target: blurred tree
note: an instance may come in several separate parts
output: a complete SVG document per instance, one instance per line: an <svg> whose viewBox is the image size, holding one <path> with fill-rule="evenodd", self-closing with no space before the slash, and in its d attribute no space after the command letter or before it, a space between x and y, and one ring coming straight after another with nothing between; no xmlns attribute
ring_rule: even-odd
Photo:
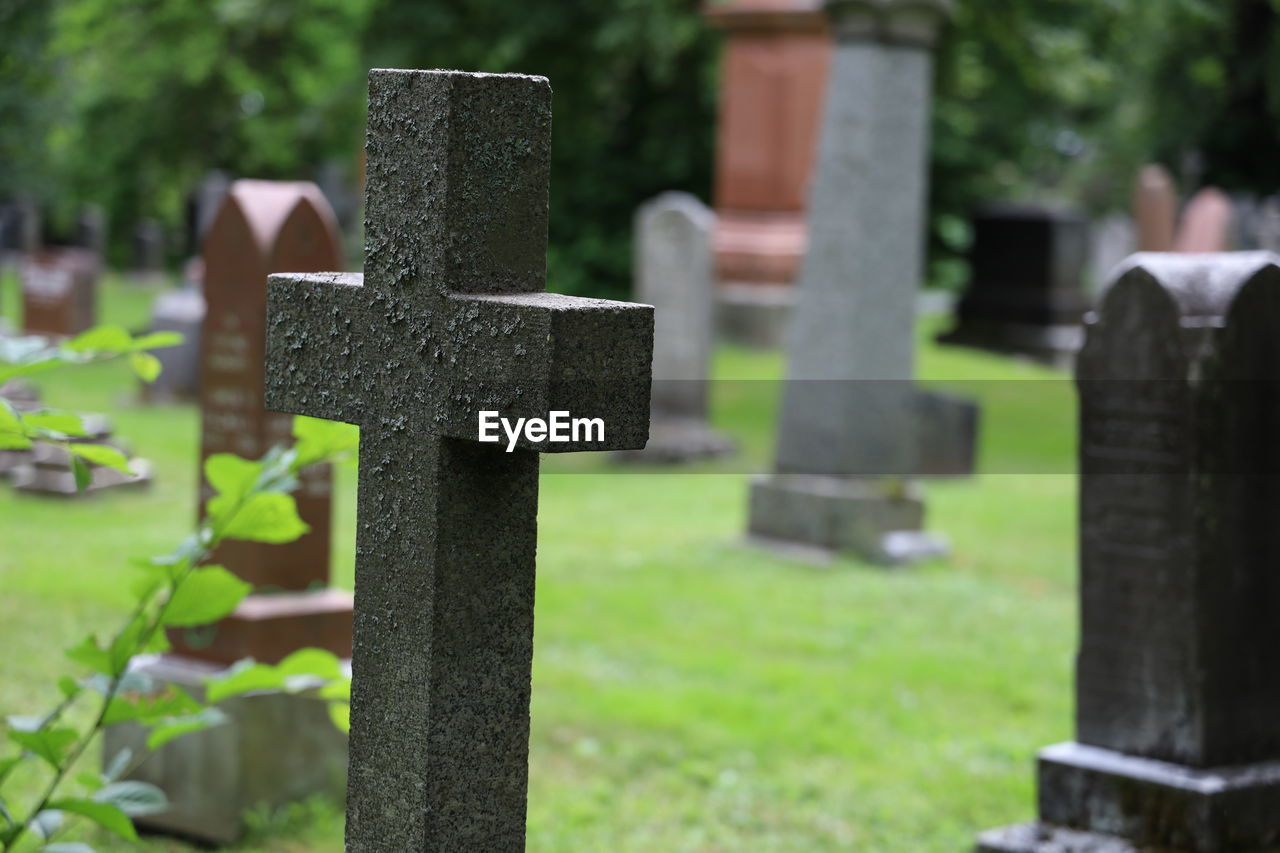
<svg viewBox="0 0 1280 853"><path fill-rule="evenodd" d="M561 292L621 296L630 291L630 220L639 203L663 190L678 188L709 196L715 112L716 35L701 21L696 0L473 0L463 3L440 0L378 0L371 17L367 38L369 66L432 68L446 67L495 72L521 72L548 76L554 91L554 112L549 271L551 287Z"/></svg>
<svg viewBox="0 0 1280 853"><path fill-rule="evenodd" d="M157 215L172 223L180 222L183 198L205 171L214 168L262 178L311 177L313 168L336 151L355 152L360 136L363 81L358 41L368 7L366 0L64 0L54 6L52 55L60 74L60 91L75 119L55 128L48 138L48 171L64 176L73 195L46 199L59 204L92 200L106 206L114 223L126 225L142 215Z"/></svg>

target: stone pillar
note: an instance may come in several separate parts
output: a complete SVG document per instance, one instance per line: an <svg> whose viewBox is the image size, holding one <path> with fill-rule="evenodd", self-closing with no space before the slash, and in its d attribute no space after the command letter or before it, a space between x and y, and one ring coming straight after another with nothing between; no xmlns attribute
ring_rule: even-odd
<svg viewBox="0 0 1280 853"><path fill-rule="evenodd" d="M1280 574L1276 573L1275 518L1280 507L1280 464L1273 449L1280 422L1276 377L1280 375L1280 256L1260 252L1188 256L1142 253L1130 259L1107 294L1077 362L1080 402L1080 645L1076 664L1076 741L1044 748L1038 759L1039 822L986 832L978 842L982 853L1056 853L1068 850L1166 850L1193 853L1272 850L1280 846L1280 680L1276 676L1280 639Z"/></svg>
<svg viewBox="0 0 1280 853"><path fill-rule="evenodd" d="M794 299L794 284L807 243L806 204L833 42L819 0L732 0L708 5L707 20L725 31L716 155L715 198L718 220L714 239L722 331L732 339L759 346L779 346Z"/></svg>
<svg viewBox="0 0 1280 853"><path fill-rule="evenodd" d="M898 563L941 553L940 543L922 534L923 506L910 481L917 467L918 439L913 410L914 303L923 268L933 43L949 9L950 0L837 0L828 4L837 44L810 210L811 238L801 276L773 476L753 484L749 527L752 537L855 554L875 562Z"/></svg>

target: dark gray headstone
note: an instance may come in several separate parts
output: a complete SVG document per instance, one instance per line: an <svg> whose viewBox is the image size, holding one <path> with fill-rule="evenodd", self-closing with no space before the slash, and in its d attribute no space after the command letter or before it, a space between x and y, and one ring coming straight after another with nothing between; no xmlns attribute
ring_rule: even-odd
<svg viewBox="0 0 1280 853"><path fill-rule="evenodd" d="M182 344L156 350L154 354L161 363L162 371L155 381L143 386L144 396L150 400L196 399L199 387L201 339L206 309L205 299L201 291L193 286L160 293L154 303L151 332L176 332L184 336Z"/></svg>
<svg viewBox="0 0 1280 853"><path fill-rule="evenodd" d="M957 308L957 326L940 338L942 342L1028 356L1052 364L1068 365L1081 344L1081 321L1088 304L1084 281L1090 260L1090 226L1084 215L1070 208L1028 204L999 204L982 208L973 218L974 237L970 255L971 281Z"/></svg>
<svg viewBox="0 0 1280 853"><path fill-rule="evenodd" d="M132 236L132 268L136 274L153 275L163 271L165 259L165 236L163 228L157 220L143 219L136 224Z"/></svg>
<svg viewBox="0 0 1280 853"><path fill-rule="evenodd" d="M100 256L105 252L107 239L107 222L106 213L100 205L83 205L76 217L74 245L91 251Z"/></svg>
<svg viewBox="0 0 1280 853"><path fill-rule="evenodd" d="M933 72L932 45L951 5L949 0L827 2L836 42L809 213L810 239L798 285L798 301L789 334L787 381L784 388L773 474L752 484L749 536L765 543L847 552L880 563L901 563L942 554L942 542L922 532L924 506L907 481L917 472L914 371L916 293L923 275L929 117Z"/></svg>
<svg viewBox="0 0 1280 853"><path fill-rule="evenodd" d="M649 307L544 293L551 116L551 90L544 77L376 69L370 73L365 274L273 275L269 294L267 400L276 409L361 425L355 628L346 850L350 853L509 852L524 851L539 452L641 448L647 439L653 314ZM513 451L478 441L478 413L489 409L507 417L547 417L552 410L604 420L604 440L551 444L524 437Z"/></svg>
<svg viewBox="0 0 1280 853"><path fill-rule="evenodd" d="M224 172L215 170L207 173L198 186L187 198L187 240L186 253L192 255L201 254L203 238L231 187L231 178Z"/></svg>
<svg viewBox="0 0 1280 853"><path fill-rule="evenodd" d="M1079 358L1081 631L1077 668L1076 742L1048 748L1040 755L1040 818L1048 840L1061 828L1119 837L1135 847L1199 851L1258 851L1280 845L1280 598L1275 519L1280 512L1280 454L1275 450L1280 417L1280 256L1259 252L1196 256L1135 255L1110 289ZM1051 850L1057 847L1010 844L1026 830L998 831L983 840L987 850Z"/></svg>

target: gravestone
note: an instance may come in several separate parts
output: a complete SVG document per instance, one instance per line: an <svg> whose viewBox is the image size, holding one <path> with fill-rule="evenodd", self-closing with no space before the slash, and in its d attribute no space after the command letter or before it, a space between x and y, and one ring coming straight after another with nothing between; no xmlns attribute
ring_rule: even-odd
<svg viewBox="0 0 1280 853"><path fill-rule="evenodd" d="M74 246L88 250L100 258L105 253L107 238L107 221L105 212L100 205L83 205L77 215L75 226Z"/></svg>
<svg viewBox="0 0 1280 853"><path fill-rule="evenodd" d="M156 350L154 354L159 360L162 368L160 375L152 382L141 385L144 400L155 402L196 399L199 388L201 340L206 309L204 297L199 287L186 282L183 287L161 293L155 300L150 332L176 332L184 337L179 345Z"/></svg>
<svg viewBox="0 0 1280 853"><path fill-rule="evenodd" d="M1275 516L1280 507L1280 462L1274 438L1280 431L1280 345L1280 255L1255 252L1196 256L1139 253L1121 270L1088 334L1076 371L1080 403L1080 645L1076 663L1076 742L1047 747L1039 756L1039 823L993 831L980 838L980 851L1171 850L1194 853L1272 850L1280 845L1280 602Z"/></svg>
<svg viewBox="0 0 1280 853"><path fill-rule="evenodd" d="M213 492L203 480L203 460L223 451L257 460L275 445L291 443L291 417L264 409L267 276L275 271L341 268L337 224L322 194L314 184L240 180L233 183L204 238L203 288L207 307L200 341L201 463L200 509ZM170 794L169 810L137 819L146 828L221 844L235 841L243 831L243 813L255 807L275 808L322 791L336 796L341 790L347 740L332 724L321 704L302 695L250 696L225 708L232 722L173 741L146 760L131 777L154 783ZM158 685L175 684L200 692L204 680L243 658L276 663L299 648L318 647L348 658L351 648L352 596L330 587L330 472L326 467L314 467L303 473L295 495L299 514L311 531L287 545L228 540L216 549L209 562L223 565L256 587L229 617L210 627L169 630L173 653L140 669ZM141 750L146 735L135 727L113 727L103 755L111 756L124 747Z"/></svg>
<svg viewBox="0 0 1280 853"><path fill-rule="evenodd" d="M136 224L133 232L131 249L132 253L131 265L133 278L149 278L163 274L165 259L165 237L163 228L160 223L152 219L143 219Z"/></svg>
<svg viewBox="0 0 1280 853"><path fill-rule="evenodd" d="M710 359L712 354L714 316L714 268L711 241L716 215L694 196L680 192L666 192L642 206L636 214L634 260L637 301L654 305L654 342L652 408L649 441L642 451L626 451L619 455L628 461L677 463L719 456L732 452L735 444L708 424Z"/></svg>
<svg viewBox="0 0 1280 853"><path fill-rule="evenodd" d="M1089 270L1087 286L1094 300L1111 281L1116 268L1137 250L1137 234L1134 222L1127 214L1114 213L1092 223L1089 243L1090 247Z"/></svg>
<svg viewBox="0 0 1280 853"><path fill-rule="evenodd" d="M222 171L215 170L206 174L197 188L187 196L187 227L185 252L189 255L196 255L201 253L204 238L232 185L230 177Z"/></svg>
<svg viewBox="0 0 1280 853"><path fill-rule="evenodd" d="M1234 212L1232 202L1226 194L1215 187L1207 187L1200 190L1186 205L1175 241L1174 251L1182 253L1212 253L1223 252L1230 248L1230 238L1233 227Z"/></svg>
<svg viewBox="0 0 1280 853"><path fill-rule="evenodd" d="M339 235L331 209L315 184L240 180L232 184L204 239L203 287L206 310L201 338L199 382L202 424L200 471L209 455L226 452L257 460L274 445L291 443L292 418L264 408L267 276L276 271L314 271L342 267ZM178 633L171 638L180 654L226 664L248 657L274 662L302 646L319 646L345 658L350 652L350 602L345 593L328 589L330 566L331 472L320 465L303 473L297 495L298 512L312 531L294 542L281 545L239 541L223 543L212 558L254 585L260 595L218 627L213 638ZM213 494L202 475L201 506Z"/></svg>
<svg viewBox="0 0 1280 853"><path fill-rule="evenodd" d="M881 563L900 563L941 554L941 542L922 533L924 506L912 481L918 462L913 371L916 291L923 275L928 124L932 71L931 48L951 4L945 0L889 0L885 2L834 2L827 5L837 42L810 209L811 240L800 280L773 474L752 484L749 536L767 543L854 554Z"/></svg>
<svg viewBox="0 0 1280 853"><path fill-rule="evenodd" d="M1179 203L1177 191L1172 178L1164 167L1157 164L1144 166L1136 178L1133 191L1133 216L1137 227L1138 249L1144 252L1168 252L1173 250Z"/></svg>
<svg viewBox="0 0 1280 853"><path fill-rule="evenodd" d="M714 237L719 299L718 323L729 340L760 347L780 347L795 300L795 283L808 239L806 205L832 51L832 38L821 0L728 0L703 5L707 20L725 34L719 93L714 197L718 216Z"/></svg>
<svg viewBox="0 0 1280 853"><path fill-rule="evenodd" d="M282 409L361 425L355 632L346 851L404 853L524 850L539 452L642 448L647 436L653 313L650 307L544 293L552 96L546 78L449 72L372 70L368 116L365 274L273 275L269 301L268 402ZM563 411L604 421L602 440L549 443L526 433L514 451L477 441L479 412L488 410L512 419Z"/></svg>
<svg viewBox="0 0 1280 853"><path fill-rule="evenodd" d="M958 307L956 328L938 338L942 342L1020 355L1053 365L1068 366L1081 343L1081 321L1088 304L1083 280L1089 259L1089 224L1085 217L1075 209L1036 204L1001 204L984 207L974 217L970 283Z"/></svg>
<svg viewBox="0 0 1280 853"><path fill-rule="evenodd" d="M60 248L41 250L24 255L19 268L19 278L22 294L23 328L27 333L63 337L74 336L94 326L96 322L97 287L100 269L99 256L85 249Z"/></svg>

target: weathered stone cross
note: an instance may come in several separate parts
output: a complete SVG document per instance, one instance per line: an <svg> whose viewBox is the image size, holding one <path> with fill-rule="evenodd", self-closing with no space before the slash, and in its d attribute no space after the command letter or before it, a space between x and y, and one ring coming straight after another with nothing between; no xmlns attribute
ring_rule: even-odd
<svg viewBox="0 0 1280 853"><path fill-rule="evenodd" d="M366 276L334 273L270 277L267 402L275 409L360 424L361 435L347 850L351 853L518 851L524 850L536 538L538 451L642 448L647 438L653 308L544 293L552 90L544 77L374 69L371 73L367 149ZM496 410L504 418L542 417L555 410L605 421L604 441L554 444L532 443L526 433L515 451L477 441L479 410Z"/></svg>

